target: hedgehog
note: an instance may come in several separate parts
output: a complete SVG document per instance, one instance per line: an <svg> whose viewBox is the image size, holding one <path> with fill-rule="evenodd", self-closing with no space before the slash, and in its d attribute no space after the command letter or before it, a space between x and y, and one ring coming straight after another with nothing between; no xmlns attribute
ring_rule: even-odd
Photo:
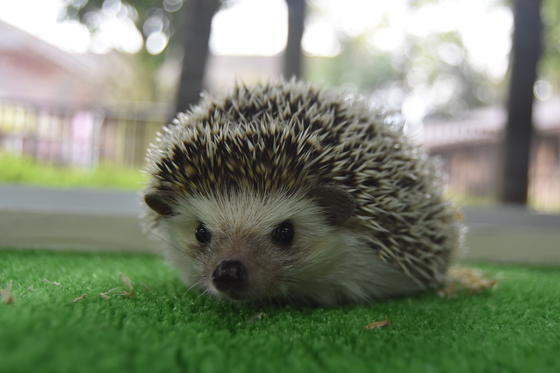
<svg viewBox="0 0 560 373"><path fill-rule="evenodd" d="M440 287L444 282L448 266L460 247L463 228L455 207L442 196L442 177L435 162L407 138L386 112L371 107L364 99L316 87L307 83L291 80L247 86L238 83L229 94L214 96L203 95L199 104L178 116L156 136L147 153L148 182L143 194L145 228L161 244L163 253L188 287L226 300L288 302L329 306L338 304L363 303L385 298L410 295Z"/></svg>

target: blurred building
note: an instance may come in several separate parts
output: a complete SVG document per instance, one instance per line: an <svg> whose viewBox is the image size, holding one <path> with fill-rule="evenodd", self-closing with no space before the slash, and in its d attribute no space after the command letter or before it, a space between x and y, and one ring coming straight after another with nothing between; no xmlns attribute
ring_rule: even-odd
<svg viewBox="0 0 560 373"><path fill-rule="evenodd" d="M493 107L474 111L467 119L456 121L425 122L422 142L432 155L436 155L443 161L443 165L448 176L449 188L452 192L467 196L493 197L497 191L500 180L500 148L506 117L503 108ZM533 140L529 198L534 206L544 209L560 209L560 98L556 98L536 103L534 113L535 135Z"/></svg>
<svg viewBox="0 0 560 373"><path fill-rule="evenodd" d="M94 100L103 90L103 69L99 68L100 62L91 55L81 55L68 53L0 20L0 98L7 99L16 99L34 101L48 101L76 105Z"/></svg>
<svg viewBox="0 0 560 373"><path fill-rule="evenodd" d="M0 150L19 155L24 155L58 164L90 166L101 162L128 165L137 165L142 163L147 144L167 114L167 107L160 105L119 105L114 101L120 86L131 86L134 75L126 61L116 54L97 55L93 54L75 54L66 52L0 20Z"/></svg>

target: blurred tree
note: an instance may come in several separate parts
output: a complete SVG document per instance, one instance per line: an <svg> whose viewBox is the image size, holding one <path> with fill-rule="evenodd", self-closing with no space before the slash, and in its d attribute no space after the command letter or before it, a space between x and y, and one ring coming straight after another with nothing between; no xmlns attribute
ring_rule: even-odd
<svg viewBox="0 0 560 373"><path fill-rule="evenodd" d="M399 70L395 64L391 54L377 51L372 49L367 43L367 35L363 35L355 37L348 37L340 36L341 52L333 57L309 57L310 65L307 69L306 74L312 80L334 86L351 86L353 89L368 93L381 88L385 85L397 81L402 81L403 77Z"/></svg>
<svg viewBox="0 0 560 373"><path fill-rule="evenodd" d="M182 11L184 23L184 28L182 32L183 42L183 60L179 85L175 107L175 112L182 112L198 102L202 91L205 72L207 63L209 47L209 42L212 18L220 6L220 0L189 0Z"/></svg>
<svg viewBox="0 0 560 373"><path fill-rule="evenodd" d="M423 119L429 119L456 118L473 108L491 104L498 101L487 91L495 91L497 86L487 74L474 67L468 57L468 51L458 31L439 32L420 37L408 35L406 39L405 49L396 59L396 65L401 73L403 79L400 83L404 90L412 95L429 95L430 99Z"/></svg>
<svg viewBox="0 0 560 373"><path fill-rule="evenodd" d="M65 12L64 16L69 19L77 20L86 25L94 36L103 25L102 18L110 15L133 23L141 33L145 42L143 47L137 55L142 66L139 70L144 82L151 85L152 97L145 97L152 100L159 99L156 95L158 83L156 71L166 59L183 56L183 60L180 79L177 89L175 107L176 111L184 111L188 106L197 101L203 86L204 73L208 55L208 43L212 18L221 5L222 0L136 0L132 1L110 0L66 0ZM158 39L159 47L154 50L149 48L150 38Z"/></svg>
<svg viewBox="0 0 560 373"><path fill-rule="evenodd" d="M540 14L541 6L541 0L515 0L513 4L514 20L514 27L512 49L511 72L507 110L507 122L504 141L503 162L503 175L500 196L501 202L519 204L526 204L529 174L530 152L533 131L532 116L533 98L533 89L537 74L537 66L541 53L541 35L542 23Z"/></svg>
<svg viewBox="0 0 560 373"><path fill-rule="evenodd" d="M303 56L301 42L303 36L305 19L306 7L305 0L285 0L288 8L288 33L287 44L284 52L283 65L283 76L287 79L292 77L301 78L302 74Z"/></svg>

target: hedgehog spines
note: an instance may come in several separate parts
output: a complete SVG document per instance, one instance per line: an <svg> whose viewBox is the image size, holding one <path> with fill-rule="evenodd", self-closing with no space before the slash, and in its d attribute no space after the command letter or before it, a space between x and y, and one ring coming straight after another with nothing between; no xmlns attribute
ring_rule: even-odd
<svg viewBox="0 0 560 373"><path fill-rule="evenodd" d="M317 184L335 185L352 195L357 203L356 216L358 223L370 232L368 243L382 260L397 264L408 274L426 287L436 287L442 280L451 250L459 236L459 223L450 223L452 209L440 198L440 182L429 161L397 131L384 123L380 114L368 108L364 103L301 83L292 81L272 84L262 84L251 88L238 84L230 94L221 98L205 97L199 105L186 114L179 114L173 125L163 130L148 152L149 172L154 176L148 189L172 188L179 195L211 194L216 191L247 187L253 188L260 193L271 193L279 189L296 192Z"/></svg>

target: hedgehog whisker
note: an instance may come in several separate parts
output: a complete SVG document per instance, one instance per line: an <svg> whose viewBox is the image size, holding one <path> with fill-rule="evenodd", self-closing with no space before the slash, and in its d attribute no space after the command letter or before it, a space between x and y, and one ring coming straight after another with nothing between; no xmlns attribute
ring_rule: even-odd
<svg viewBox="0 0 560 373"><path fill-rule="evenodd" d="M204 289L200 292L200 294L194 299L197 300L201 297L204 296L205 296L209 294L209 290L206 288Z"/></svg>
<svg viewBox="0 0 560 373"><path fill-rule="evenodd" d="M204 278L200 278L199 280L195 281L192 285L187 288L187 291L190 291L197 286L203 282Z"/></svg>

